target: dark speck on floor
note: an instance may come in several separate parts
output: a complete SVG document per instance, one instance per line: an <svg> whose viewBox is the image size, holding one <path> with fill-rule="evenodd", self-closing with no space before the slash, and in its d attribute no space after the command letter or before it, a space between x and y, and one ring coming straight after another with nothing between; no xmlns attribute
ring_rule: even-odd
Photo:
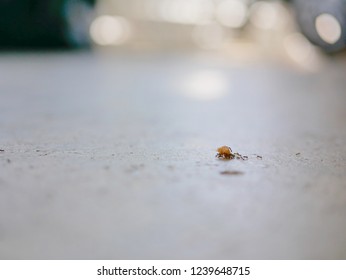
<svg viewBox="0 0 346 280"><path fill-rule="evenodd" d="M220 174L223 175L242 175L245 173L241 171L229 170L224 170L226 171L221 171Z"/></svg>

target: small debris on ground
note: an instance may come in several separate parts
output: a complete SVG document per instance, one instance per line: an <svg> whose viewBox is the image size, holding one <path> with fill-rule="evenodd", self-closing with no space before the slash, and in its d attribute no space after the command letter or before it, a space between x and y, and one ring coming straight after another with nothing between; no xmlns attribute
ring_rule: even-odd
<svg viewBox="0 0 346 280"><path fill-rule="evenodd" d="M295 154L297 155L295 156L298 156L302 153L299 152Z"/></svg>
<svg viewBox="0 0 346 280"><path fill-rule="evenodd" d="M248 156L239 154L240 153L234 152L233 152L231 148L228 146L222 146L217 149L218 154L217 152L216 156L217 158L222 159L228 160L237 159L248 160L249 158ZM264 158L260 155L254 154L251 154L257 157L256 158L261 160Z"/></svg>
<svg viewBox="0 0 346 280"><path fill-rule="evenodd" d="M0 152L4 152L5 150L4 149L0 149Z"/></svg>
<svg viewBox="0 0 346 280"><path fill-rule="evenodd" d="M216 155L217 158L230 160L235 158L238 159L247 160L248 158L248 156L244 156L236 152L237 153L233 153L231 148L228 146L221 146L223 147L219 147L217 150L218 153Z"/></svg>
<svg viewBox="0 0 346 280"><path fill-rule="evenodd" d="M230 170L224 170L226 171L221 171L220 174L223 175L243 175L244 173L245 172Z"/></svg>
<svg viewBox="0 0 346 280"><path fill-rule="evenodd" d="M7 159L7 163L11 163L11 160L9 159Z"/></svg>

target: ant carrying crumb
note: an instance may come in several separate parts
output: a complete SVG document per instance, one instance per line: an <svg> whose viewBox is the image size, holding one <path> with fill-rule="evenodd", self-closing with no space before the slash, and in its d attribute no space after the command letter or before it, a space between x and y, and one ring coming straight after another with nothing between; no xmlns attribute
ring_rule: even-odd
<svg viewBox="0 0 346 280"><path fill-rule="evenodd" d="M228 146L221 146L223 147L219 147L217 150L218 153L216 155L217 158L230 160L235 158L238 159L247 160L248 158L247 156L243 156L238 153L233 153L231 148Z"/></svg>

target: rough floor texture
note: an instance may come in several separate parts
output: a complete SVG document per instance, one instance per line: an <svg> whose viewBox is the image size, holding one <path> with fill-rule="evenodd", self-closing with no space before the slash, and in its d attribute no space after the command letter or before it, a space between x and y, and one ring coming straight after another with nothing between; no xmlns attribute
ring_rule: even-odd
<svg viewBox="0 0 346 280"><path fill-rule="evenodd" d="M346 259L346 64L331 61L317 73L303 73L281 65L260 64L244 66L235 66L222 59L193 54L151 55L128 54L106 55L88 53L2 54L0 58L0 150L0 188L0 259L267 259ZM215 148L227 144L235 151L249 156L249 160L223 161L215 158ZM199 94L203 94L211 100L199 100Z"/></svg>

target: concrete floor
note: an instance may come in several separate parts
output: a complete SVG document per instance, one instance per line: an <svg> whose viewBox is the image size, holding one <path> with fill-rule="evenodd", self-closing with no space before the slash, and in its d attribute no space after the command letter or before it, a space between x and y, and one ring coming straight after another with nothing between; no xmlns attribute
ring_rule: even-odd
<svg viewBox="0 0 346 280"><path fill-rule="evenodd" d="M346 259L346 63L331 61L317 73L303 73L279 64L260 63L249 65L234 65L219 57L199 54L121 54L109 55L82 53L0 54L0 150L0 188L0 259ZM249 156L249 160L222 161L215 158L215 148L227 144L237 152ZM237 175L221 174L225 171L240 171ZM262 161L253 154L262 155Z"/></svg>

